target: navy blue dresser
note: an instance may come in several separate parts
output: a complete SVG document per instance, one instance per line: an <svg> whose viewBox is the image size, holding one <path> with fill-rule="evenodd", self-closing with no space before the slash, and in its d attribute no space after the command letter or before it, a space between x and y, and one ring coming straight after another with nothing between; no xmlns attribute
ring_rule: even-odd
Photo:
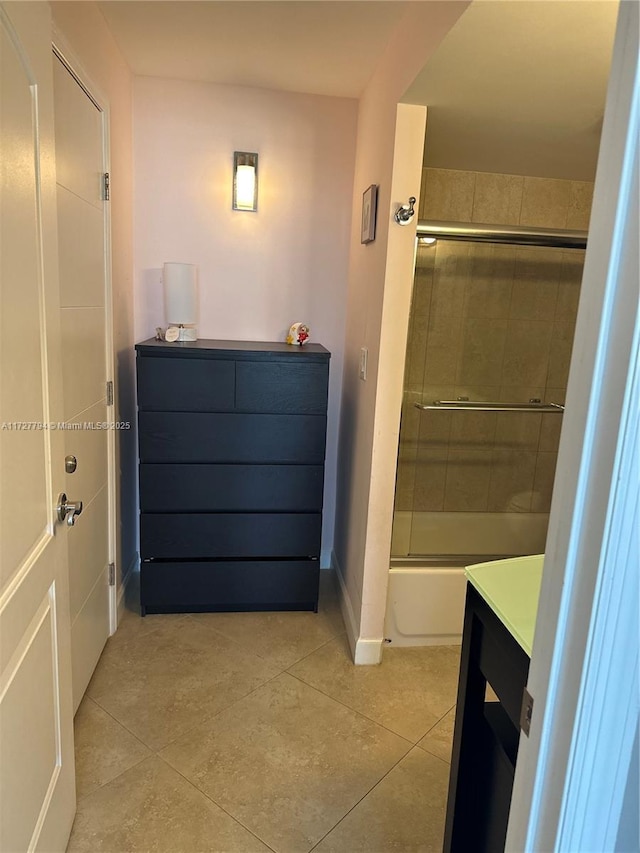
<svg viewBox="0 0 640 853"><path fill-rule="evenodd" d="M141 582L141 613L253 610L317 610L330 353L317 343L298 347L277 343L202 340L191 343L168 343L151 339L137 345Z"/></svg>

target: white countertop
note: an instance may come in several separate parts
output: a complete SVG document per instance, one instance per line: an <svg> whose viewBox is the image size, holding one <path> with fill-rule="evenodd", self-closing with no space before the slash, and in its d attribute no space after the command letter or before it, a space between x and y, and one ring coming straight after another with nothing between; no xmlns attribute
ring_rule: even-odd
<svg viewBox="0 0 640 853"><path fill-rule="evenodd" d="M488 604L526 653L531 656L544 559L544 554L481 563L467 567L464 572L468 580Z"/></svg>

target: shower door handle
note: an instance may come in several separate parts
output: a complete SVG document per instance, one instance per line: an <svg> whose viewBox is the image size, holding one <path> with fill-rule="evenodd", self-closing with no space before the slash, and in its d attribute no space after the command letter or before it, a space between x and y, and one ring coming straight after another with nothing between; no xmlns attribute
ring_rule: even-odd
<svg viewBox="0 0 640 853"><path fill-rule="evenodd" d="M421 411L443 410L448 411L505 412L529 412L563 414L565 409L564 405L551 402L547 403L537 402L532 400L527 403L510 403L482 401L477 402L457 400L441 400L428 404L414 403L415 408Z"/></svg>

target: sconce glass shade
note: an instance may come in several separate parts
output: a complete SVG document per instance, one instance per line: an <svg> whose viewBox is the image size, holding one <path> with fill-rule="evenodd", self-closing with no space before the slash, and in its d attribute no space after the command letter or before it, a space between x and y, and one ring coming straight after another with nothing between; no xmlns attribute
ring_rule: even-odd
<svg viewBox="0 0 640 853"><path fill-rule="evenodd" d="M257 211L258 187L258 153L234 152L233 191L233 210Z"/></svg>

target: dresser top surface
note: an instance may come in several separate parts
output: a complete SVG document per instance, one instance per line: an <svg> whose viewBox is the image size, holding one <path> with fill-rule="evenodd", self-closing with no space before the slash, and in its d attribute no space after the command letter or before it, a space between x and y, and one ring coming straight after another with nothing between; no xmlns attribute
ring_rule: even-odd
<svg viewBox="0 0 640 853"><path fill-rule="evenodd" d="M316 361L323 361L330 358L330 352L320 344L310 343L300 346L294 346L281 342L213 340L203 339L193 342L177 342L171 343L153 338L139 343L135 347L138 352L145 355L220 358L265 358L274 357Z"/></svg>

